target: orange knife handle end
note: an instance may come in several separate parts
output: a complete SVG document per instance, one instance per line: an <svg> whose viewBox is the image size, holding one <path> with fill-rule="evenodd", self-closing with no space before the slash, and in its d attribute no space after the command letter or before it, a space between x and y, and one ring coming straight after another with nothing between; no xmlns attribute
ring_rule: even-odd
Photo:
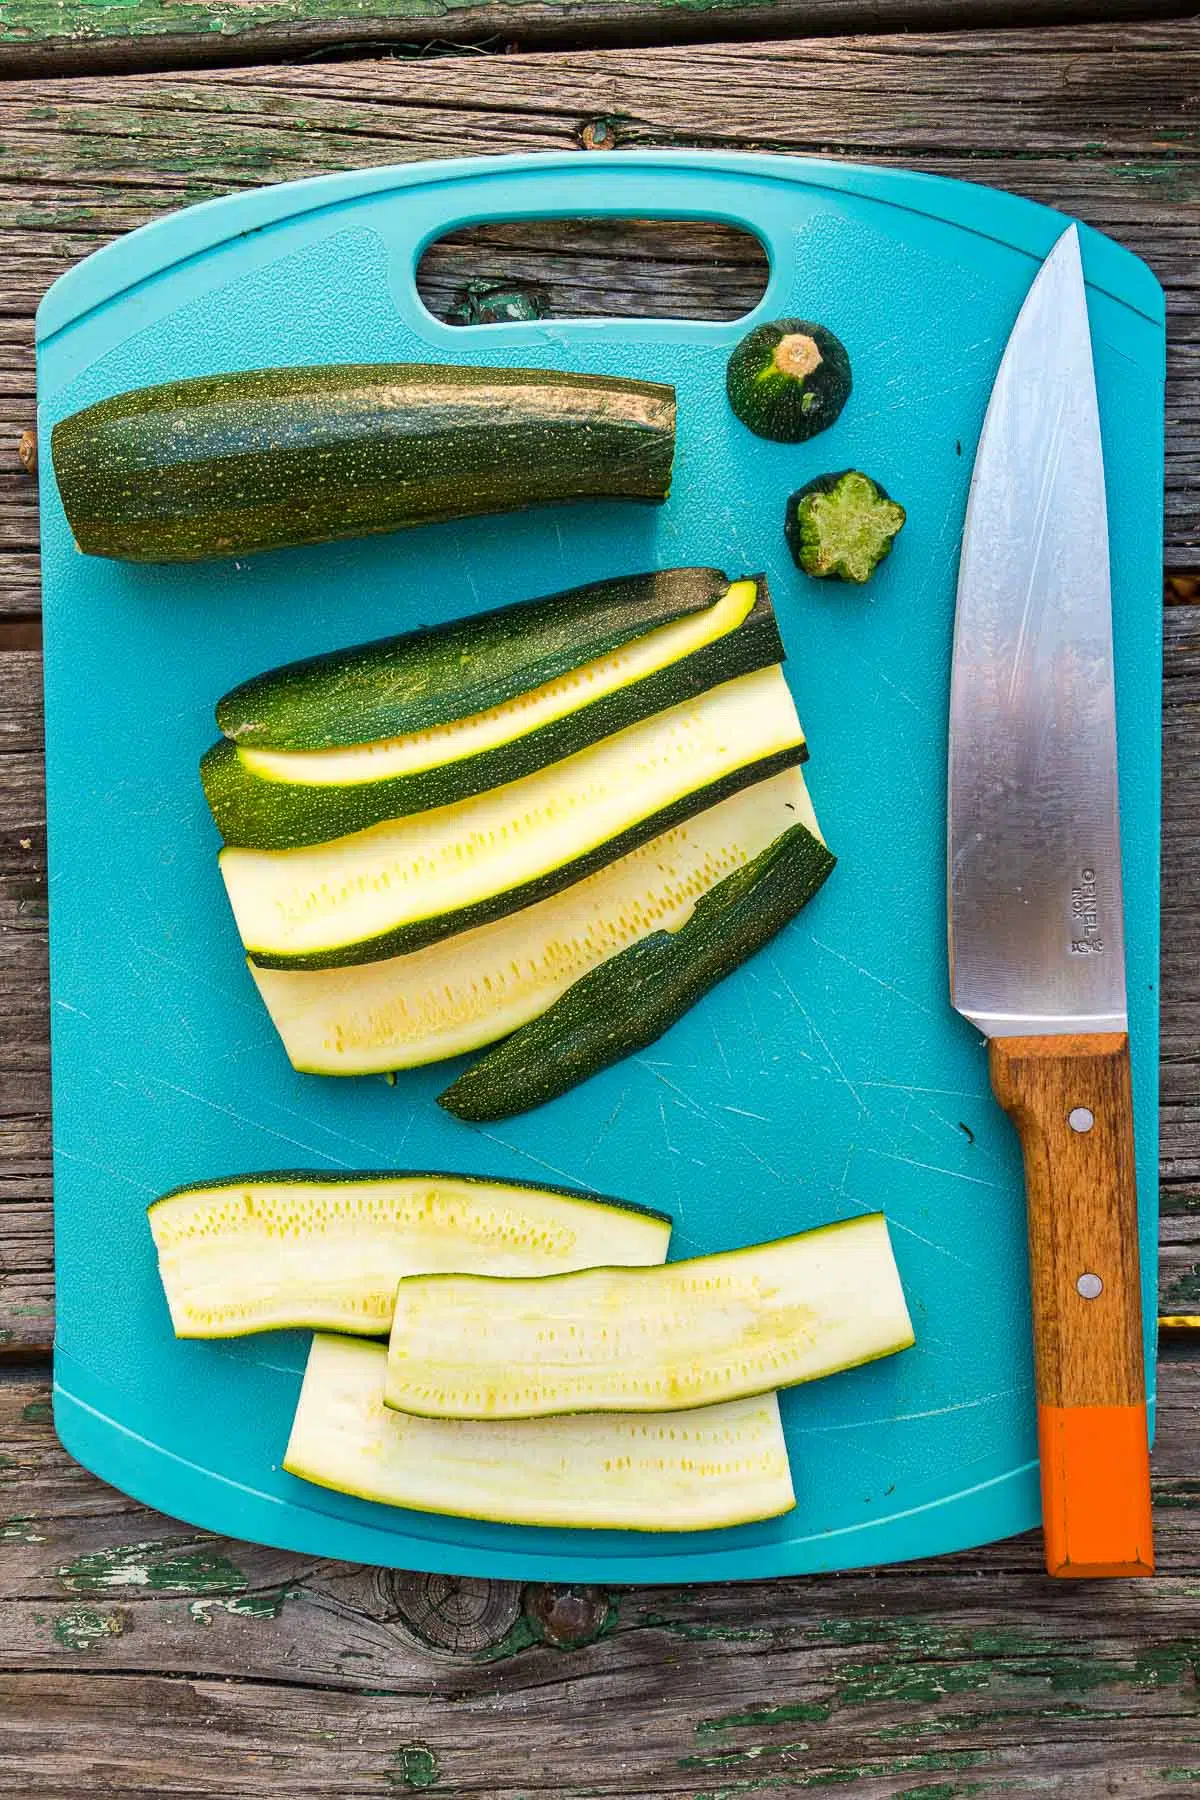
<svg viewBox="0 0 1200 1800"><path fill-rule="evenodd" d="M1142 1405L1038 1406L1038 1431L1041 1466L1045 1558L1048 1574L1062 1578L1137 1577L1154 1573L1146 1406Z"/></svg>
<svg viewBox="0 0 1200 1800"><path fill-rule="evenodd" d="M1016 1126L1023 1149L1028 1207L1030 1264L1047 1569L1055 1576L1145 1575L1153 1570L1129 1048L1125 1033L993 1039L989 1050L993 1090Z"/></svg>

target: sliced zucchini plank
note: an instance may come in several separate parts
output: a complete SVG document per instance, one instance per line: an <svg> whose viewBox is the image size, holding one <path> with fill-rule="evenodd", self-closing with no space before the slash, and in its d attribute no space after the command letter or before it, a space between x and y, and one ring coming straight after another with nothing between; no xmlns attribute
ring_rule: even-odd
<svg viewBox="0 0 1200 1800"><path fill-rule="evenodd" d="M323 967L380 960L502 916L560 890L719 800L800 760L804 739L782 671L776 667L739 678L632 727L550 767L482 795L307 848L277 851L225 848L219 861L244 946L262 967Z"/></svg>
<svg viewBox="0 0 1200 1800"><path fill-rule="evenodd" d="M52 461L66 515L81 551L143 562L183 562L305 544L577 498L611 496L661 501L669 490L675 431L675 391L666 386L621 378L536 370L397 363L283 368L217 374L132 390L101 401L60 421L52 431Z"/></svg>
<svg viewBox="0 0 1200 1800"><path fill-rule="evenodd" d="M410 1418L384 1406L385 1348L360 1340L317 1335L312 1345L284 1463L285 1469L304 1480L361 1498L423 1511L517 1524L663 1532L722 1528L777 1516L794 1508L795 1499L775 1394L687 1413L650 1418L576 1417L495 1424Z"/></svg>
<svg viewBox="0 0 1200 1800"><path fill-rule="evenodd" d="M507 1036L551 1007L580 977L651 933L675 932L692 917L698 901L733 872L745 866L811 811L800 769L789 769L732 796L562 891L516 913L411 953L370 964L320 970L249 969L295 1068L325 1075L362 1075L421 1065L468 1052ZM494 1092L517 1093L498 1076L495 1082L468 1088L477 1106L486 1085ZM538 1092L547 1072L537 1058L531 1073ZM799 906L796 889L785 898Z"/></svg>
<svg viewBox="0 0 1200 1800"><path fill-rule="evenodd" d="M329 1173L285 1170L237 1176L175 1189L150 1206L148 1215L175 1334L182 1338L221 1338L286 1327L308 1327L379 1336L389 1330L398 1280L408 1274L466 1270L500 1276L561 1272L605 1262L661 1262L666 1256L672 1222L664 1215L598 1195L516 1181L431 1172Z"/></svg>
<svg viewBox="0 0 1200 1800"><path fill-rule="evenodd" d="M213 817L227 844L286 849L340 837L377 823L441 806L520 778L735 677L779 663L784 653L765 583L735 582L711 608L657 629L492 710L411 734L341 748L303 751L263 749L222 740L201 759L201 775Z"/></svg>
<svg viewBox="0 0 1200 1800"><path fill-rule="evenodd" d="M610 579L285 664L241 683L217 702L218 730L241 746L280 750L324 750L424 732L496 709L662 627L710 609L729 588L729 578L713 567L682 567Z"/></svg>
<svg viewBox="0 0 1200 1800"><path fill-rule="evenodd" d="M790 782L789 827L745 864L719 880L676 925L667 917L655 922L659 927L587 972L541 1012L464 1073L439 1096L439 1104L464 1120L489 1121L512 1116L555 1098L615 1062L652 1044L720 981L758 951L798 913L826 879L836 862L821 838L799 769L774 780Z"/></svg>
<svg viewBox="0 0 1200 1800"><path fill-rule="evenodd" d="M457 1274L408 1277L399 1284L389 1346L386 1403L407 1413L434 1418L505 1420L581 1412L651 1412L702 1407L804 1382L891 1354L914 1343L913 1333L884 1218L876 1213L770 1243L645 1270L602 1269L510 1282Z"/></svg>

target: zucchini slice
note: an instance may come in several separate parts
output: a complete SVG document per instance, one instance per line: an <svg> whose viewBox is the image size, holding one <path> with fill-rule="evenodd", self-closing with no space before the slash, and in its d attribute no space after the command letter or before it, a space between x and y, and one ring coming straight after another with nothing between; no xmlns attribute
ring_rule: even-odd
<svg viewBox="0 0 1200 1800"><path fill-rule="evenodd" d="M726 683L693 701L676 706L534 774L458 803L376 826L325 844L292 850L224 849L218 859L244 945L259 967L316 968L377 960L413 949L526 906L582 878L717 801L802 759L804 739L783 673L775 666Z"/></svg>
<svg viewBox="0 0 1200 1800"><path fill-rule="evenodd" d="M459 1274L410 1277L399 1283L388 1354L386 1404L407 1413L432 1418L507 1420L564 1413L657 1412L708 1406L816 1379L896 1352L913 1344L913 1333L884 1218L875 1213L774 1242L645 1270L595 1268L561 1276L505 1281Z"/></svg>
<svg viewBox="0 0 1200 1800"><path fill-rule="evenodd" d="M802 909L834 868L835 859L823 843L799 769L775 780L792 782L787 818L797 820L747 863L718 881L677 925L665 918L655 921L657 928L583 975L549 1007L488 1053L439 1096L439 1104L465 1121L493 1121L519 1113L556 1098L599 1071L655 1042L712 988L768 942Z"/></svg>
<svg viewBox="0 0 1200 1800"><path fill-rule="evenodd" d="M661 627L708 610L728 590L730 580L717 568L687 567L611 579L286 664L243 682L218 701L215 718L220 732L240 745L275 750L325 750L423 732L495 709Z"/></svg>
<svg viewBox="0 0 1200 1800"><path fill-rule="evenodd" d="M410 953L375 963L322 970L249 969L294 1067L308 1073L351 1076L413 1067L458 1055L507 1036L545 1011L582 976L651 933L674 932L692 918L698 900L811 813L800 769L789 769L732 796L562 891L516 913ZM498 1075L469 1086L470 1099L478 1106L485 1089L529 1103L524 1089ZM541 1090L547 1069L540 1057L535 1061L533 1093Z"/></svg>
<svg viewBox="0 0 1200 1800"><path fill-rule="evenodd" d="M210 808L227 844L285 849L340 837L376 823L441 806L522 777L644 719L740 675L779 663L785 655L764 581L747 578L727 586L712 606L656 628L491 709L404 734L322 750L279 750L222 740L202 758L201 773ZM378 670L379 686L391 679L385 662Z"/></svg>
<svg viewBox="0 0 1200 1800"><path fill-rule="evenodd" d="M518 1181L429 1172L330 1173L284 1170L232 1177L173 1189L150 1207L148 1217L176 1337L221 1338L280 1328L305 1327L380 1336L390 1328L397 1282L407 1274L465 1270L505 1277L562 1272L606 1262L663 1262L672 1226L667 1216L599 1195Z"/></svg>
<svg viewBox="0 0 1200 1800"><path fill-rule="evenodd" d="M648 1418L576 1417L493 1424L409 1418L384 1406L385 1348L367 1341L318 1335L313 1341L283 1466L294 1476L345 1494L416 1510L516 1524L662 1532L722 1528L778 1516L796 1505L775 1394L689 1413Z"/></svg>
<svg viewBox="0 0 1200 1800"><path fill-rule="evenodd" d="M52 461L66 515L79 548L86 553L143 562L184 562L337 539L577 498L608 496L662 501L670 486L676 406L671 387L623 378L537 370L398 363L285 368L218 374L142 388L110 397L60 421L51 432Z"/></svg>

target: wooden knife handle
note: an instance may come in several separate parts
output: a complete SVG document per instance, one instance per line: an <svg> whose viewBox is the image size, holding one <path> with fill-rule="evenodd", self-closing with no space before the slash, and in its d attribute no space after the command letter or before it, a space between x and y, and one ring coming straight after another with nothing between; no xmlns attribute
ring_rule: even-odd
<svg viewBox="0 0 1200 1800"><path fill-rule="evenodd" d="M1047 1571L1059 1577L1135 1576L1154 1573L1141 1311L1129 1040L1125 1034L997 1038L990 1044L990 1074L995 1095L1013 1120L1022 1143L1027 1195L1045 1550Z"/></svg>

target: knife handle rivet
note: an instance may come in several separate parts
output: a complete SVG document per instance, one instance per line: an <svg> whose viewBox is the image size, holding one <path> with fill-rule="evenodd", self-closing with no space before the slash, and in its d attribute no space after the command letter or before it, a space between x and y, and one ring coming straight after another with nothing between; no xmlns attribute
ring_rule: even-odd
<svg viewBox="0 0 1200 1800"><path fill-rule="evenodd" d="M1091 1130L1094 1124L1094 1114L1088 1107L1080 1106L1072 1109L1068 1115L1068 1123L1072 1130L1078 1133L1085 1133Z"/></svg>
<svg viewBox="0 0 1200 1800"><path fill-rule="evenodd" d="M1086 1300L1091 1300L1099 1297L1103 1290L1103 1281L1098 1275L1092 1272L1085 1272L1078 1277L1076 1284L1077 1292Z"/></svg>

